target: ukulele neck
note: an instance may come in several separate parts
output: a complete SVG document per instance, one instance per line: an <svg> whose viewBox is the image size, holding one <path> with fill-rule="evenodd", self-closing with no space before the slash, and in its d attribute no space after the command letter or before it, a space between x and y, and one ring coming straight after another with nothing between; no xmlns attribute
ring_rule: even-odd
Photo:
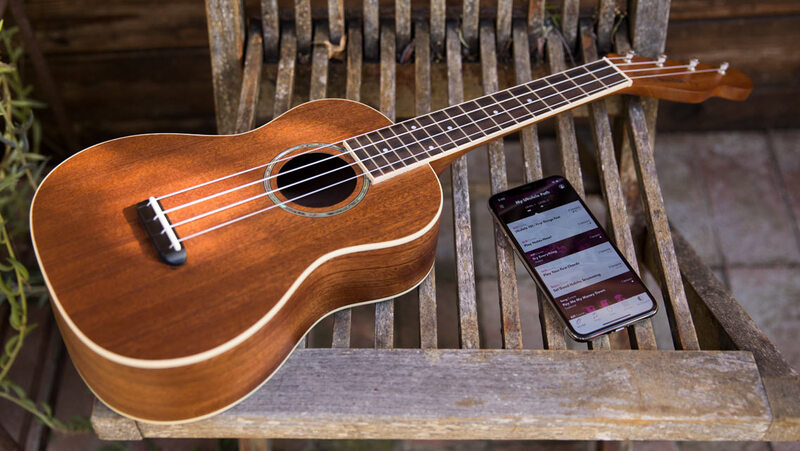
<svg viewBox="0 0 800 451"><path fill-rule="evenodd" d="M619 68L605 58L523 84L357 136L343 142L373 183L378 183L401 173L443 158L451 159L480 145L562 112L628 87L633 83Z"/></svg>

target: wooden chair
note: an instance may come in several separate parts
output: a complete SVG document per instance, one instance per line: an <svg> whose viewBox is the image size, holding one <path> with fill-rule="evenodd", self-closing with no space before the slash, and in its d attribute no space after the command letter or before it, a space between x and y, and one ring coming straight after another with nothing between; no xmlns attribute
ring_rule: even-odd
<svg viewBox="0 0 800 451"><path fill-rule="evenodd" d="M522 344L520 302L536 302L530 298L519 299L514 256L503 235L494 230L503 349L484 349L480 344L474 254L477 241L491 238L474 235L470 217L470 189L466 156L454 162L449 173L453 221L455 254L459 349L437 349L437 278L432 272L418 289L420 349L395 349L394 310L402 305L389 300L375 305L375 349L350 349L351 312L335 313L331 348L299 348L274 377L242 403L216 416L197 422L173 425L139 423L117 415L98 402L91 417L97 434L105 439L138 439L148 437L671 440L800 440L800 378L667 219L653 156L656 100L618 96L557 117L554 125L562 172L582 194L584 190L574 116L588 117L602 196L608 212L608 232L637 270L640 260L660 282L675 350L660 349L649 321L592 342L587 350L571 350L553 308L538 296L543 349L527 349ZM414 2L344 1L262 0L261 20L247 24L240 1L206 0L218 129L220 133L242 132L254 128L257 110L279 115L299 101L336 95L358 100L368 91L377 108L390 118L415 116L439 107L444 94L432 91L432 74L447 74L447 101L452 105L472 96L495 91L501 82L518 83L597 57L599 51L634 49L650 57L663 52L670 1L632 0L620 27L614 1L604 0L583 15L594 13L596 20L582 18L578 0L563 0L551 17L544 1L516 2L500 0L490 8L479 9L479 0ZM536 125L523 130L519 137L526 181L542 178L541 152ZM508 187L503 139L488 145L491 192ZM309 96L299 100L295 75L310 65ZM464 81L464 76L474 80L479 67L482 91ZM414 92L413 102L396 94ZM344 63L329 63L339 55ZM406 57L414 49L413 64Z"/></svg>

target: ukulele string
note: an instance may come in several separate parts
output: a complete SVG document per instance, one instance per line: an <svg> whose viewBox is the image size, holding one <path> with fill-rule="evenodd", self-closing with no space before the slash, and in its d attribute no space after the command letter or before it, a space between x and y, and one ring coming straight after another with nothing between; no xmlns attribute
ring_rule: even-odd
<svg viewBox="0 0 800 451"><path fill-rule="evenodd" d="M350 167L358 165L358 161L345 166L332 169L322 173L291 183L276 190L268 190L265 192L214 209L172 224L173 229L197 220L243 204L272 194L279 190L285 190L292 187L343 169L345 167ZM277 176L271 176L256 180L243 185L231 188L227 190L204 197L179 206L173 207L164 211L165 214L178 210L182 208L215 198L227 193L268 180ZM382 157L388 164L372 169L382 169L393 164L384 156L384 153L397 151L395 150L399 150L394 148L375 155L365 160L374 160L379 157ZM412 157L418 161L417 155L423 155L427 152L423 152L418 154L412 154L396 162L401 162ZM515 120L512 116L510 119L500 124L495 122L496 125L503 127ZM468 140L471 140L472 136L481 133L481 129L476 132L468 135L462 131L465 136ZM608 88L610 86L605 86L585 94L590 95ZM534 115L552 108L547 106L530 114ZM425 139L432 139L447 132L443 131ZM557 91L553 94L540 99L542 100L561 94ZM519 106L506 110L510 112L518 108L525 107L521 102ZM575 86L579 87L595 82L591 80L591 82ZM453 129L453 130L460 130L465 127L460 126ZM326 158L339 157L339 155L334 155ZM468 114L464 113L454 117L458 117ZM616 73L613 73L606 76L606 77L614 75ZM595 78L597 80L602 80L603 77L599 79ZM324 159L317 162L318 163L325 160ZM313 163L306 165L309 166L315 163ZM515 100L518 96L514 96ZM438 125L438 122L434 123ZM361 147L355 148L360 149ZM360 176L355 176L356 178Z"/></svg>
<svg viewBox="0 0 800 451"><path fill-rule="evenodd" d="M277 207L317 193L324 190L329 189L345 182L356 179L362 175L357 175L352 177L344 179L338 182L322 187L310 192L286 200L267 207L224 222L182 238L178 240L183 242L209 232ZM708 69L704 70L687 71L668 74L671 75L680 75L716 71L718 69ZM187 224L189 220L171 225L173 229L181 225ZM646 75L642 76L631 77L632 79L649 78L656 75ZM416 157L412 154L398 161L401 162L409 158ZM201 215L204 217L222 210L218 210ZM235 205L239 205L253 199L246 199L237 203ZM375 169L380 169L391 166L391 164L386 164ZM273 190L258 196L259 197L278 191ZM311 178L296 182L301 183L312 179ZM356 165L358 163L350 163L347 167ZM231 208L231 206L220 207L223 209ZM190 218L190 220L200 219L200 216L195 218ZM371 156L370 160L376 158ZM337 170L343 169L339 167Z"/></svg>
<svg viewBox="0 0 800 451"><path fill-rule="evenodd" d="M308 149L303 152L249 168L240 171L176 191L171 193L156 197L157 200L162 200L232 178L256 170L264 168L272 164L291 159L301 155L313 152L330 146L323 145ZM305 168L325 161L337 157L337 154L284 172L287 173ZM237 187L215 195L212 197L217 197L242 188L267 180L268 178L255 181L251 183ZM629 66L634 65L657 64L652 61L639 61L637 62L618 63L614 66ZM167 214L178 209L189 206L209 199L201 199L174 208L164 212ZM674 66L664 68L651 68L654 70L659 70L673 68ZM592 74L602 69L594 71L587 71L587 73ZM609 59L620 59L625 57L614 57ZM396 136L401 136L411 132L406 132ZM452 119L462 116L462 114L451 118ZM587 63L582 66L586 66L593 63ZM535 80L525 84L533 83ZM439 121L433 124L438 125ZM533 92L535 94L538 90ZM472 100L479 100L479 98Z"/></svg>
<svg viewBox="0 0 800 451"><path fill-rule="evenodd" d="M181 209L216 198L259 183L267 181L278 176L278 174L271 175L200 198L188 202L168 209L164 210L164 214L168 214ZM159 200L185 192L255 170L268 166L271 164L290 159L328 146L320 146L292 156L282 158L269 163L245 170L188 188L166 195L157 198ZM428 134L428 139L432 139L446 133L445 128L440 126L443 122L455 120L469 114L465 112L441 121L437 121L433 122L427 126L423 126L423 130ZM312 166L334 158L338 158L340 154L333 154L325 158L285 171L280 174L282 175ZM336 168L303 180L298 181L282 188L285 189L300 183L340 170L342 168ZM431 125L439 125L442 132L431 135L425 129ZM509 97L516 100L526 95L535 94L540 91L550 88L552 86L547 86L518 96ZM386 139L397 138L412 133L412 131L407 131L396 135ZM539 98L541 101L558 95L561 93L557 91L549 96ZM615 72L599 78L595 76L594 78L598 81L616 74L616 72ZM372 143L377 148L378 144L385 142L386 138ZM521 101L519 106L506 110L509 112L524 106ZM459 126L446 131L461 130L463 126ZM582 87L595 81L591 81L580 85L576 85L576 87ZM352 148L352 151L363 148L364 146ZM531 114L537 114L544 110L539 110ZM367 133L376 132L383 129L377 129ZM491 94L474 100L479 100L482 98L491 96ZM383 154L379 154L370 158L370 160ZM385 153L391 151L388 149L384 149ZM594 74L594 72L587 71L588 74ZM384 128L393 126L398 124L392 124ZM230 206L235 208L236 204ZM391 149L392 152L397 149ZM597 92L593 91L590 94Z"/></svg>

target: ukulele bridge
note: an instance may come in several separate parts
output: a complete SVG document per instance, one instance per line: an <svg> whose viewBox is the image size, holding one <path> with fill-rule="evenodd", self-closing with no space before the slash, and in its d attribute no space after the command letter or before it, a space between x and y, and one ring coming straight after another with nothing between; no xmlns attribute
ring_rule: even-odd
<svg viewBox="0 0 800 451"><path fill-rule="evenodd" d="M163 209L161 205L154 197L150 197L149 199L141 202L136 205L138 215L157 252L163 261L170 265L177 266L185 263L187 254Z"/></svg>

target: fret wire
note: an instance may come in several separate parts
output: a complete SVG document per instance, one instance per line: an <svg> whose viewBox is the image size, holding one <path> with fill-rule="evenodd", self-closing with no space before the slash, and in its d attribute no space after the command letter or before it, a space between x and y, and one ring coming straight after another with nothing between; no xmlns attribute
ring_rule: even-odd
<svg viewBox="0 0 800 451"><path fill-rule="evenodd" d="M405 145L398 137L394 130L397 125L396 124L387 128L379 130L378 133L380 136L384 137L385 142L392 148L394 152L398 157L399 160L404 160L400 156L397 151L402 150L408 152ZM388 137L384 135L390 132L392 136ZM420 161L415 157L413 158L417 161ZM393 141L397 143L398 144L393 144Z"/></svg>
<svg viewBox="0 0 800 451"><path fill-rule="evenodd" d="M439 144L437 140L436 141L436 136L442 135L446 138L453 143L454 147L457 147L457 144L451 139L447 133L441 126L434 118L432 113L431 113L424 116L431 119L431 123L424 125L424 129L429 135L432 141L433 141L437 144ZM428 132L428 127L434 127L440 131L434 135ZM441 145L442 147L445 145Z"/></svg>
<svg viewBox="0 0 800 451"><path fill-rule="evenodd" d="M424 127L415 120L412 121L416 123L414 130L410 134L414 139L418 147L422 149L422 153L417 153L414 155L421 155L423 159L427 159L433 156L429 153L428 153L425 146L422 142L426 139L429 139L430 135L424 130ZM423 138L419 138L413 134L414 132L419 133L424 133L425 137ZM402 124L405 129L409 130L409 127L404 123L409 121L404 121Z"/></svg>
<svg viewBox="0 0 800 451"><path fill-rule="evenodd" d="M386 154L388 153L388 147L386 152L382 151L377 144L370 136L371 135L375 134L376 130L371 133L365 134L366 139L370 141L371 145L376 152L386 161L389 167L393 170L397 169L392 161L390 161ZM399 157L398 160L399 162Z"/></svg>
<svg viewBox="0 0 800 451"><path fill-rule="evenodd" d="M417 127L412 134L418 142L423 151L428 155L429 158L434 156L428 151L428 145L424 144L427 140L431 140L430 134L425 130L425 126L421 123L415 118L413 121ZM420 134L423 136L416 136Z"/></svg>
<svg viewBox="0 0 800 451"><path fill-rule="evenodd" d="M422 147L419 141L411 132L411 129L405 123L409 121L406 121L395 124L401 127L406 131L404 133L398 134L398 138L406 147L409 153L418 161L422 161L427 158L423 153L417 153L411 149L415 146L418 148ZM399 137L402 135L406 135L406 136L410 142L406 142L406 139ZM418 156L422 157L423 160L421 160ZM424 153L424 147L423 150Z"/></svg>
<svg viewBox="0 0 800 451"><path fill-rule="evenodd" d="M367 167L367 162L371 163L383 176L385 173L375 160L373 156L367 151L365 146L360 141L367 139L361 135L353 138L353 142L354 141L360 145L357 148L353 148L353 152L361 151L366 157L364 158L357 154L357 156L362 162L365 168ZM368 169L371 173L372 171Z"/></svg>
<svg viewBox="0 0 800 451"><path fill-rule="evenodd" d="M435 155L431 152L439 153L443 153L445 144L440 144L435 138L443 134L443 130L439 127L430 115L424 115L417 118L417 121L428 136L426 139L426 144L423 145L425 151L432 157ZM440 133L431 133L430 127L435 127L439 129Z"/></svg>
<svg viewBox="0 0 800 451"><path fill-rule="evenodd" d="M555 88L551 82L552 78L564 78L563 72L538 79L525 84L516 86L500 92L506 92L519 87L524 86L530 90L529 94L537 97L537 103L541 102L544 107L551 111L552 111L554 106L559 108L563 103L568 103L571 101L562 95L563 94ZM466 119L473 121L468 117L469 113L474 112L477 108L473 108L468 111L464 107L472 104L479 100L480 100L498 93L492 93L494 94L487 95L443 110L439 110L450 116L450 121L455 123L462 131L471 125L476 127L485 137L486 135L485 131L476 126L476 122L485 121L488 117L493 122L497 123L491 116L475 121L471 124L459 124L457 119L466 117ZM588 67L602 67L601 71L608 73L603 78L614 75L616 79L612 84L608 84L607 87L612 87L619 82L623 82L626 80L621 76L604 60L603 60L590 64ZM556 98L557 103L551 105L546 101L553 96L557 95L565 100L559 102ZM544 97L539 95L539 91L545 91L550 89L553 92ZM540 112L545 111L540 109L534 112L528 111L535 118ZM526 103L520 102L524 109L528 109L531 104L530 102ZM454 109L462 110L462 113L454 115L450 112ZM531 85L535 85L544 83L541 88L531 89ZM469 133L469 139L473 139L472 136L478 133ZM517 99L524 95L513 95L513 97ZM377 142L374 144L369 145L377 149ZM466 136L463 138L457 138L454 142L463 140ZM594 70L591 72L594 76L598 71ZM577 68L573 68L572 70L581 69L581 65ZM429 150L423 147L423 148L427 154ZM565 81L564 79L556 83L559 83ZM389 164L389 159L384 158ZM481 110L485 112L478 104L478 106ZM576 98L572 100L578 100L578 96ZM517 120L512 115L512 119ZM431 137L435 138L436 134ZM453 139L448 136L448 138Z"/></svg>
<svg viewBox="0 0 800 451"><path fill-rule="evenodd" d="M469 139L460 129L457 125L442 109L431 113L429 115L442 130L450 141L457 147L459 146L458 141L465 139L469 142ZM446 125L446 129L442 127L445 122L448 122L452 125ZM454 139L453 135L454 135L461 134L461 136ZM436 118L438 114L439 119Z"/></svg>
<svg viewBox="0 0 800 451"><path fill-rule="evenodd" d="M473 138L472 134L473 135L477 133L483 133L483 132L480 128L476 127L476 133L472 133L468 135L467 135L469 139L473 139L476 140L486 136L488 136L484 133L483 136L477 138ZM455 105L455 106L441 110L439 111L443 111L446 112L446 110L451 109L457 108L463 111L465 110L460 106L462 105ZM549 107L549 105L545 105L551 112L552 108ZM605 88L600 88L599 91L601 91ZM470 123L472 124L467 124L470 125L474 125L474 123ZM380 168L385 167L386 167L386 165L385 165ZM467 103L471 103L469 102L465 102L465 104ZM624 80L625 79L621 80L624 81ZM463 115L464 114L460 115L463 116ZM593 91L592 94L594 93ZM470 110L473 111L475 110Z"/></svg>

